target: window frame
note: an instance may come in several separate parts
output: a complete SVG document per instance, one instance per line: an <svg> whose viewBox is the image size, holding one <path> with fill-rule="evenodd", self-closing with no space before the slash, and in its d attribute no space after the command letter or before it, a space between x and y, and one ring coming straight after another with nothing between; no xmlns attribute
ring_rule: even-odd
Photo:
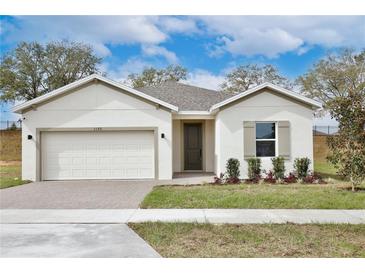
<svg viewBox="0 0 365 274"><path fill-rule="evenodd" d="M258 158L270 158L277 157L278 155L278 122L276 121L255 121L255 157ZM273 139L257 139L256 132L256 125L261 123L274 123L275 125L275 138ZM257 153L257 142L260 141L274 141L275 145L275 151L274 156L258 156Z"/></svg>

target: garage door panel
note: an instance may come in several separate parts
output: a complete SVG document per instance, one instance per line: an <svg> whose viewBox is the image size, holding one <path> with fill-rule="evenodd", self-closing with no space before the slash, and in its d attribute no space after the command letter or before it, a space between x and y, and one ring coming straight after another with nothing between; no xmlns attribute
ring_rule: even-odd
<svg viewBox="0 0 365 274"><path fill-rule="evenodd" d="M154 136L153 131L110 131L106 132L46 132L42 133L42 179L47 180L78 179L133 179L154 178L155 163L154 162Z"/></svg>

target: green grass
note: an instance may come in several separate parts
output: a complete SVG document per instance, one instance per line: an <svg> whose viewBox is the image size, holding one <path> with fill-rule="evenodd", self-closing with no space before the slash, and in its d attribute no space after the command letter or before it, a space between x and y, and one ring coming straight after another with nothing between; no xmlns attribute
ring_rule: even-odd
<svg viewBox="0 0 365 274"><path fill-rule="evenodd" d="M0 189L11 187L24 184L30 182L21 179L21 168L20 163L13 163L15 164L7 165L0 165Z"/></svg>
<svg viewBox="0 0 365 274"><path fill-rule="evenodd" d="M299 184L285 185L270 185L266 184L256 185L243 184L237 185L207 185L183 186L156 186L145 198L141 204L141 208L270 208L325 209L365 209L365 191L360 191L353 193L340 184L316 185L303 185Z"/></svg>
<svg viewBox="0 0 365 274"><path fill-rule="evenodd" d="M128 225L133 229L164 257L259 257L365 257L365 225L333 224L320 225L316 224L268 224L246 225L232 225L226 224L222 225L204 224L172 223L133 223Z"/></svg>
<svg viewBox="0 0 365 274"><path fill-rule="evenodd" d="M208 184L197 186L156 186L145 198L141 204L141 208L286 208L309 209L365 209L365 183L361 186L359 191L352 193L349 189L350 184L342 180L336 173L336 168L325 162L315 162L315 171L320 173L326 179L331 178L329 184L313 185L294 184L288 185L271 185L267 184L253 185L246 184L234 185L214 185Z"/></svg>
<svg viewBox="0 0 365 274"><path fill-rule="evenodd" d="M335 167L329 163L325 161L314 161L314 170L315 172L320 174L324 179L329 178L335 179L337 180L341 180L344 178L342 178L335 172L337 171Z"/></svg>

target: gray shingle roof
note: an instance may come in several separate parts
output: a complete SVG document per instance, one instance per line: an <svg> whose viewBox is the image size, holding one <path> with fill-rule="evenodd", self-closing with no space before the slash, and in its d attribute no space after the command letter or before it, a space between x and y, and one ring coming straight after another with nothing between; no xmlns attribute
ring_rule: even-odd
<svg viewBox="0 0 365 274"><path fill-rule="evenodd" d="M232 96L215 90L211 90L194 86L188 85L173 81L168 81L156 86L150 86L136 89L156 98L176 106L179 108L179 111L208 111L211 106L224 100Z"/></svg>

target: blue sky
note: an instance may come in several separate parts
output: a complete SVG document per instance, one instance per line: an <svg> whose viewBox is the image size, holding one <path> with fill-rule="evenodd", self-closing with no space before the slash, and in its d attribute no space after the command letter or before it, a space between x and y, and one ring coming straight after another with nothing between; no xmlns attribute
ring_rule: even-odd
<svg viewBox="0 0 365 274"><path fill-rule="evenodd" d="M66 39L72 41L80 41L92 45L96 53L104 59L100 67L110 78L124 82L128 74L137 73L147 66L163 67L172 64L179 64L187 68L189 72L187 83L217 90L224 79L224 75L238 65L251 63L276 65L287 78L294 79L302 74L328 51L335 51L342 47L351 47L358 49L365 48L365 16L359 16L21 16L17 17L1 16L0 20L1 54L12 49L21 41L37 41L43 43L49 41ZM1 121L15 117L8 112L9 105L1 105ZM326 119L316 123L333 123Z"/></svg>

